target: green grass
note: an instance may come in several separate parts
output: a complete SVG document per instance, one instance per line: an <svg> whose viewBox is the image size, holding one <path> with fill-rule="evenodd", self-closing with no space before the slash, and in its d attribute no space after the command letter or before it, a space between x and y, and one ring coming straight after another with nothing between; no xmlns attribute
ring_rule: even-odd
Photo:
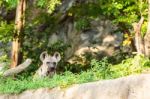
<svg viewBox="0 0 150 99"><path fill-rule="evenodd" d="M112 65L109 63L108 62L107 58L104 58L104 59L100 61L93 59L91 62L91 69L84 71L79 74L74 74L68 71L60 75L54 75L54 77L52 78L36 79L32 79L32 77L20 77L14 80L15 79L9 78L0 78L0 93L19 93L28 89L35 89L43 87L53 88L58 86L62 87L66 87L71 85L73 84L77 84L82 83L95 81L103 79L111 79L129 75L134 74L138 74L142 72L144 70L148 69L150 65L150 60L141 56L136 56L133 58L129 58L123 61L122 62L122 63L116 65Z"/></svg>

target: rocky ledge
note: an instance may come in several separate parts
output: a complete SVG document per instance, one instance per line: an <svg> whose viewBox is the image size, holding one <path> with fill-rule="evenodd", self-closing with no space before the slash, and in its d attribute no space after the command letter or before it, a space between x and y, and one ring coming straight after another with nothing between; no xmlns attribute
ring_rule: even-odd
<svg viewBox="0 0 150 99"><path fill-rule="evenodd" d="M72 86L68 88L62 89L58 87L59 88L48 89L50 88L42 88L35 90L29 90L19 94L2 94L0 95L0 99L150 99L150 74L140 74L142 75L137 75L119 78L118 79L110 80L99 81L81 84L77 84Z"/></svg>

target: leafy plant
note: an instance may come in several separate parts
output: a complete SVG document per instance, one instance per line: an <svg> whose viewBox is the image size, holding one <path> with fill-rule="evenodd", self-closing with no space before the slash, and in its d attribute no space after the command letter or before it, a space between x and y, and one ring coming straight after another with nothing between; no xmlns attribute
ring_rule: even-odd
<svg viewBox="0 0 150 99"><path fill-rule="evenodd" d="M137 74L142 73L145 69L149 68L149 65L148 65L150 62L150 60L149 59L144 57L140 55L137 55L132 58L129 58L125 60L122 61L122 63L115 65L111 68L112 72L113 70L114 72L113 76L116 77L125 76L133 74Z"/></svg>
<svg viewBox="0 0 150 99"><path fill-rule="evenodd" d="M105 58L104 58L100 61L98 61L94 59L91 61L92 70L91 68L92 72L96 72L96 74L100 74L99 75L98 79L99 77L103 79L107 79L111 77L111 71L110 70L111 64L108 63L108 60L106 56Z"/></svg>
<svg viewBox="0 0 150 99"><path fill-rule="evenodd" d="M14 24L7 24L6 22L2 21L0 23L0 52L1 50L0 62L4 62L9 61L9 60L8 56L9 58L8 54L10 53L11 45L10 41L12 40L12 36L14 27Z"/></svg>
<svg viewBox="0 0 150 99"><path fill-rule="evenodd" d="M49 14L50 13L51 14L55 9L56 6L61 4L61 1L59 0L38 0L37 2L37 6L41 7L42 8L46 8Z"/></svg>
<svg viewBox="0 0 150 99"><path fill-rule="evenodd" d="M7 24L6 22L2 21L0 23L0 41L3 42L7 42L7 43L12 40L12 36L14 27L14 24Z"/></svg>
<svg viewBox="0 0 150 99"><path fill-rule="evenodd" d="M0 0L0 5L5 4L3 5L7 6L8 11L9 10L16 7L17 3L18 0L2 0L1 2Z"/></svg>
<svg viewBox="0 0 150 99"><path fill-rule="evenodd" d="M89 21L87 20L89 19L79 19L78 21L77 19L75 26L78 31L81 30L87 29L90 25Z"/></svg>

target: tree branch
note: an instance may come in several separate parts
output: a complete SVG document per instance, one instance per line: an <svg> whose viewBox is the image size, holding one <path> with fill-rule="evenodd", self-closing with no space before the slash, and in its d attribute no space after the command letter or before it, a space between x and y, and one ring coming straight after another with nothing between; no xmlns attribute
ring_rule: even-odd
<svg viewBox="0 0 150 99"><path fill-rule="evenodd" d="M27 59L25 62L17 66L17 67L6 70L3 74L4 77L10 76L16 74L20 73L21 72L27 68L32 62L32 60L31 59Z"/></svg>

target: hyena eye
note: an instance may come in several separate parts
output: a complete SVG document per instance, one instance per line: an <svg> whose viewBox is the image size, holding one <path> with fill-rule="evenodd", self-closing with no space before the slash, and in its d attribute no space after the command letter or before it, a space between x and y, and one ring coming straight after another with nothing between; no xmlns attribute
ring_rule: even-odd
<svg viewBox="0 0 150 99"><path fill-rule="evenodd" d="M50 62L46 62L46 64L50 64Z"/></svg>
<svg viewBox="0 0 150 99"><path fill-rule="evenodd" d="M56 65L56 62L53 62L53 65Z"/></svg>

